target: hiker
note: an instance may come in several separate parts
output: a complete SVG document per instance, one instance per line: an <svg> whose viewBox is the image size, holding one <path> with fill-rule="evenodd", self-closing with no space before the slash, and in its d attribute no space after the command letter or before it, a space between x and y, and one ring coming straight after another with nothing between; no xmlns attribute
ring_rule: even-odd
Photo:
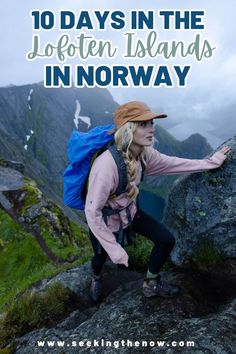
<svg viewBox="0 0 236 354"><path fill-rule="evenodd" d="M217 168L222 165L230 148L224 147L216 152L210 159L192 160L162 154L152 147L154 136L154 119L166 118L166 114L159 114L152 112L146 104L138 101L132 101L120 106L114 113L115 132L114 139L114 145L126 168L128 185L125 191L117 196L115 192L119 183L117 165L109 149L105 150L101 155L96 158L91 168L85 205L85 212L94 254L91 262L92 272L92 280L90 290L90 296L95 303L101 301L102 291L102 279L101 275L103 266L108 255L113 263L128 267L128 256L124 248L125 244L125 239L129 238L129 245L132 232L141 234L151 240L154 244L151 253L146 277L143 282L142 292L145 297L159 296L164 297L174 297L180 293L180 288L161 279L159 271L167 259L175 244L175 238L164 226L137 206L138 188L143 172L145 176L179 174L204 171Z"/></svg>

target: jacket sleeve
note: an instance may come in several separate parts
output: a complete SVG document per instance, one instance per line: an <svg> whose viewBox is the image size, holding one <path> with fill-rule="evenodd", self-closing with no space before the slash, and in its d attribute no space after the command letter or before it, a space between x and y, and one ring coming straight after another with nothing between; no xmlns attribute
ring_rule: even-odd
<svg viewBox="0 0 236 354"><path fill-rule="evenodd" d="M226 158L226 155L219 151L213 154L213 156L207 159L186 159L173 156L169 156L161 153L154 149L155 148L150 148L147 155L147 166L145 170L145 175L171 175L176 174L189 173L200 172L220 167Z"/></svg>
<svg viewBox="0 0 236 354"><path fill-rule="evenodd" d="M100 159L95 161L92 167L89 178L89 183L85 206L85 212L88 225L92 232L101 244L106 251L113 262L121 264L128 266L128 256L126 252L116 240L114 235L112 231L108 228L103 219L102 210L106 203L110 195L110 194L114 192L115 181L115 177L117 173L116 166L111 165L107 166L107 160L106 163Z"/></svg>

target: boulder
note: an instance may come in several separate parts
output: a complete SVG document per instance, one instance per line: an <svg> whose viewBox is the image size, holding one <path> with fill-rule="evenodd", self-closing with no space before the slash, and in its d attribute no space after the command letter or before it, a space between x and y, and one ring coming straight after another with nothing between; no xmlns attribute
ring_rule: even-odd
<svg viewBox="0 0 236 354"><path fill-rule="evenodd" d="M203 262L214 261L214 257L218 259L232 258L236 258L236 153L236 136L223 144L230 147L232 150L223 165L217 169L205 172L192 174L179 179L169 194L166 205L162 222L168 227L173 234L176 240L176 244L174 249L171 254L172 261L177 265L181 265L186 263L192 259L197 258Z"/></svg>
<svg viewBox="0 0 236 354"><path fill-rule="evenodd" d="M15 190L19 189L20 188L24 185L24 182L23 175L19 172L11 168L4 167L0 166L0 192L4 191Z"/></svg>

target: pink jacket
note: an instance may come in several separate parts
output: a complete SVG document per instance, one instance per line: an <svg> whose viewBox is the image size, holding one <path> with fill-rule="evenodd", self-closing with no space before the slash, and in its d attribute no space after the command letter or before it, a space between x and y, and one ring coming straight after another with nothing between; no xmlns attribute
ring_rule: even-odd
<svg viewBox="0 0 236 354"><path fill-rule="evenodd" d="M90 173L88 191L85 206L85 212L88 225L93 233L106 251L113 262L128 266L128 256L125 250L117 242L113 233L119 230L120 219L118 215L112 215L108 217L108 225L105 224L102 214L102 210L104 206L121 209L129 205L131 201L124 193L110 200L108 199L111 194L115 192L118 186L118 172L116 164L110 152L107 150L96 159L93 165ZM218 168L227 157L222 152L218 151L208 159L197 160L180 158L162 154L153 148L149 146L146 160L147 164L145 171L145 175L164 175L179 174L197 172ZM137 165L136 186L140 184L142 169L140 161L137 161ZM124 229L128 224L125 210L121 211L121 217ZM132 220L137 210L135 203L132 203L130 209Z"/></svg>

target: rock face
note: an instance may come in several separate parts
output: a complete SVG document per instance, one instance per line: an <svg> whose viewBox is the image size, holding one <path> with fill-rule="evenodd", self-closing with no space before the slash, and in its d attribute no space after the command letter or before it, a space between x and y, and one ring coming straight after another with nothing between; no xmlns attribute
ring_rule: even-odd
<svg viewBox="0 0 236 354"><path fill-rule="evenodd" d="M205 294L200 285L200 279L209 278L209 274L179 270L161 273L163 278L182 287L182 295L173 299L154 298L145 300L141 292L142 276L132 272L116 269L112 264L106 263L103 278L105 283L106 297L101 305L94 306L89 302L88 295L90 276L90 267L88 263L81 267L65 272L50 280L38 286L38 290L43 290L47 284L58 280L71 289L78 297L78 308L70 316L53 328L43 328L25 335L17 341L16 354L39 353L38 341L44 341L44 347L40 346L40 353L112 353L116 350L114 346L119 345L119 353L157 353L161 352L170 354L178 352L185 353L233 353L236 337L235 331L236 307L236 301L230 301L236 288L236 283L232 284L232 279L226 281L226 274L221 278L215 273L215 280L211 283L212 291L216 285L219 292L219 282L221 282L221 291L223 295L225 286L231 286L231 293L217 301L213 301L214 295L207 288ZM79 341L91 342L90 347L79 346ZM54 347L47 347L47 341L55 341ZM56 341L64 341L64 348L57 346ZM148 342L148 347L141 347L141 341ZM111 341L113 347L105 346L106 341ZM136 341L140 342L139 347L135 346ZM202 292L200 297L198 292L199 288Z"/></svg>
<svg viewBox="0 0 236 354"><path fill-rule="evenodd" d="M218 169L202 173L193 174L189 176L179 179L169 195L163 219L164 224L172 231L176 239L176 244L171 256L173 262L178 265L183 264L196 255L200 257L202 253L209 253L209 258L213 254L220 254L224 257L231 258L236 258L236 155L236 136L223 144L230 146L232 151L222 166Z"/></svg>

